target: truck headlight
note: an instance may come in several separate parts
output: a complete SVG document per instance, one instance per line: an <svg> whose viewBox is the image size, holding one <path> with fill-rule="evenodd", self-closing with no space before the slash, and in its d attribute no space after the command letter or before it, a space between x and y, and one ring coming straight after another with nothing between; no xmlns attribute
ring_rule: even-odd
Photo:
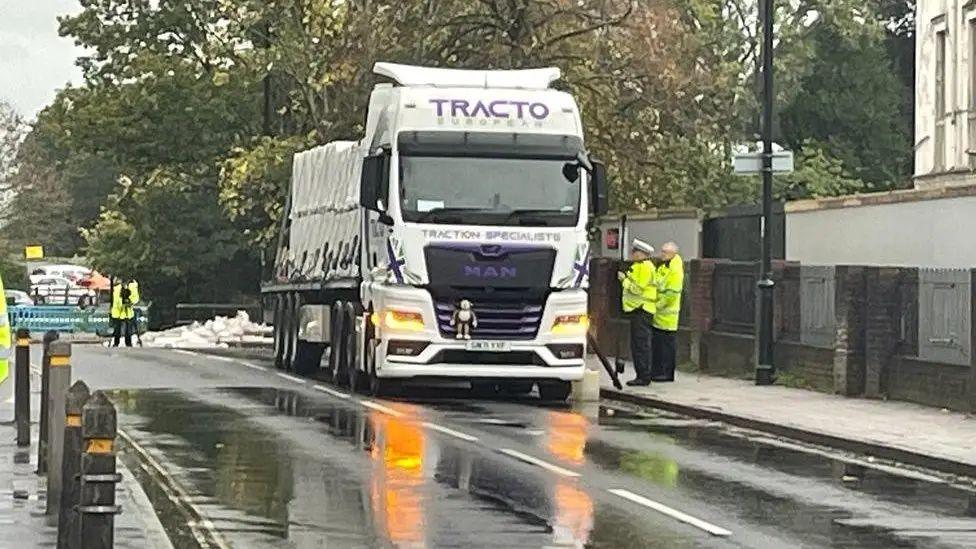
<svg viewBox="0 0 976 549"><path fill-rule="evenodd" d="M412 332L423 331L425 326L421 313L395 310L387 310L383 315L383 326L388 329L396 331L407 332Z"/></svg>
<svg viewBox="0 0 976 549"><path fill-rule="evenodd" d="M579 314L577 315L564 315L556 317L553 324L552 333L555 335L581 335L587 333L589 326L589 318L587 314Z"/></svg>

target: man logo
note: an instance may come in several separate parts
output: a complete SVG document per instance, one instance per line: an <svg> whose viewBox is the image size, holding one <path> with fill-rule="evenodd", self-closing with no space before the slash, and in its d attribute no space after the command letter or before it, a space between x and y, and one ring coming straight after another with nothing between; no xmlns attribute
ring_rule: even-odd
<svg viewBox="0 0 976 549"><path fill-rule="evenodd" d="M517 277L517 268L513 266L493 266L465 265L463 275L468 278L491 279L513 279Z"/></svg>

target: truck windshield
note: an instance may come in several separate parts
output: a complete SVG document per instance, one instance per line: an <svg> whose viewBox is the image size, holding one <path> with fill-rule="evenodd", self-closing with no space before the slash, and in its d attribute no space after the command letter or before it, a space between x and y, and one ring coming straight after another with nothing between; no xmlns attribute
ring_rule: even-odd
<svg viewBox="0 0 976 549"><path fill-rule="evenodd" d="M567 164L574 164L575 160L555 158L528 158L401 155L400 160L400 198L404 221L443 224L478 224L528 226L574 226L579 218L581 187L580 169L574 167L565 169ZM573 176L567 179L566 170Z"/></svg>

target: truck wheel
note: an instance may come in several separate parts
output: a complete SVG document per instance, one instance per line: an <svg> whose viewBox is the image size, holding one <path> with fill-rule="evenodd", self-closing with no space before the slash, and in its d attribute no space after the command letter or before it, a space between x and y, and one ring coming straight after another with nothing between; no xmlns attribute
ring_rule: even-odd
<svg viewBox="0 0 976 549"><path fill-rule="evenodd" d="M284 353L283 346L283 324L284 320L283 307L283 297L279 295L274 296L273 316L274 366L280 370L283 366L283 357Z"/></svg>
<svg viewBox="0 0 976 549"><path fill-rule="evenodd" d="M317 372L320 367L322 356L324 352L324 345L320 343L314 343L298 340L294 363L294 369L297 374L305 376L311 375Z"/></svg>
<svg viewBox="0 0 976 549"><path fill-rule="evenodd" d="M348 386L351 392L357 392L360 388L360 373L358 361L358 336L356 330L358 320L357 309L355 305L350 302L345 305L344 321L345 327L345 361L347 372L347 380Z"/></svg>
<svg viewBox="0 0 976 549"><path fill-rule="evenodd" d="M369 378L369 393L375 397L390 397L398 395L402 389L402 383L397 379L385 379L377 377L376 368L376 349L379 343L374 339L369 339L366 344L364 364L367 370Z"/></svg>
<svg viewBox="0 0 976 549"><path fill-rule="evenodd" d="M346 339L345 332L344 303L340 301L333 304L332 311L332 329L330 337L331 345L331 363L333 366L333 384L337 386L345 386L348 380L345 361L346 357L345 346Z"/></svg>
<svg viewBox="0 0 976 549"><path fill-rule="evenodd" d="M566 400L569 396L571 392L571 383L567 381L551 381L547 382L542 382L538 383L540 398L545 401L556 401L561 402Z"/></svg>

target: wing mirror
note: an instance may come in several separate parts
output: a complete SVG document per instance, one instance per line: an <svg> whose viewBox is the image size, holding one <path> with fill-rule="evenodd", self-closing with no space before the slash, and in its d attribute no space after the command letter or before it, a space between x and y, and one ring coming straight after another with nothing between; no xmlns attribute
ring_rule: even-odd
<svg viewBox="0 0 976 549"><path fill-rule="evenodd" d="M389 164L390 156L388 152L382 149L364 159L361 177L360 190L360 205L369 210L380 212L385 212L384 202L388 196L389 182Z"/></svg>

